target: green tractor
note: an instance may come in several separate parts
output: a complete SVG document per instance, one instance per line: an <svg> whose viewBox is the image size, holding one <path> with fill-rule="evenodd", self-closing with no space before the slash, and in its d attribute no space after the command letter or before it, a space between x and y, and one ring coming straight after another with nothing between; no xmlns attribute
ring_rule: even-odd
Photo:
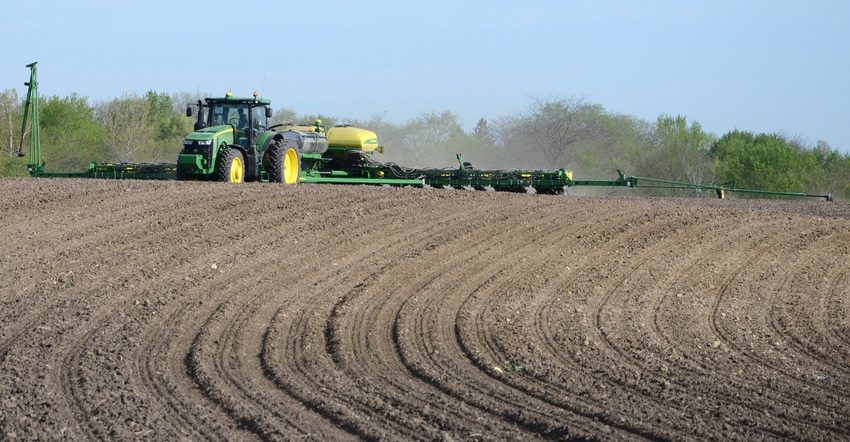
<svg viewBox="0 0 850 442"><path fill-rule="evenodd" d="M197 119L193 132L186 137L176 165L176 180L202 180L230 182L270 181L296 185L299 180L301 152L311 150L311 144L322 143L327 147L327 138L317 133L299 133L285 134L268 125L272 112L270 100L257 98L257 93L251 98L234 97L229 91L224 98L206 98L205 103L199 100L196 106L187 107L186 115L190 117L197 106Z"/></svg>

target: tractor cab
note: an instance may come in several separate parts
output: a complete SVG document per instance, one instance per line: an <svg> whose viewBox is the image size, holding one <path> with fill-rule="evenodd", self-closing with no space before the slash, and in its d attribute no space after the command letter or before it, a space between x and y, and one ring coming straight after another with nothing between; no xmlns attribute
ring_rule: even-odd
<svg viewBox="0 0 850 442"><path fill-rule="evenodd" d="M223 100L217 99L207 99L209 127L228 125L232 127L234 132L234 142L245 147L255 147L259 138L269 127L268 121L272 113L268 104L257 100L235 99L229 96Z"/></svg>

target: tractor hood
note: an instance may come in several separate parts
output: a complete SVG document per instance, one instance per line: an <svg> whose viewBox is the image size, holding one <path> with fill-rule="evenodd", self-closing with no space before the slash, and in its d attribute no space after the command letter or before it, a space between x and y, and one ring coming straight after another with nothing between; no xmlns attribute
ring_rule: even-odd
<svg viewBox="0 0 850 442"><path fill-rule="evenodd" d="M228 125L222 125L220 126L215 126L202 129L194 132L188 135L185 140L186 143L190 143L196 141L200 142L211 141L217 137L226 133L233 133L233 127Z"/></svg>

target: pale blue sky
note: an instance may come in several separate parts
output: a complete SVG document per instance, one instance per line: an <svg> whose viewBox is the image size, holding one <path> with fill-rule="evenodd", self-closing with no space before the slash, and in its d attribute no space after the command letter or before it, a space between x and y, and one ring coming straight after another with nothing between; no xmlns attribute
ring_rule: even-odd
<svg viewBox="0 0 850 442"><path fill-rule="evenodd" d="M653 121L661 114L683 115L719 136L733 129L798 136L812 144L823 139L834 148L850 154L850 0L610 1L385 1L171 1L121 2L36 0L3 6L0 29L4 50L0 62L0 90L16 88L22 96L30 62L38 61L41 96L80 94L93 102L115 98L125 93L154 91L249 95L255 89L279 107L289 107L299 113L363 119L381 113L390 122L403 123L424 113L450 110L469 131L479 118L491 119L527 109L534 97L579 96L608 110Z"/></svg>

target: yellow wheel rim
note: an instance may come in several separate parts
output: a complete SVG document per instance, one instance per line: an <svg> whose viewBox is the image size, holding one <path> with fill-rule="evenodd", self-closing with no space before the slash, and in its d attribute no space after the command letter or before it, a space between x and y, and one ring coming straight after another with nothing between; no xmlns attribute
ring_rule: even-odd
<svg viewBox="0 0 850 442"><path fill-rule="evenodd" d="M298 155L295 149L289 148L286 153L284 160L284 169L283 173L284 177L284 182L287 184L297 184L299 176L300 170L298 162Z"/></svg>
<svg viewBox="0 0 850 442"><path fill-rule="evenodd" d="M231 164L230 171L230 182L239 183L243 181L243 175L244 171L243 162L240 157L235 157Z"/></svg>

